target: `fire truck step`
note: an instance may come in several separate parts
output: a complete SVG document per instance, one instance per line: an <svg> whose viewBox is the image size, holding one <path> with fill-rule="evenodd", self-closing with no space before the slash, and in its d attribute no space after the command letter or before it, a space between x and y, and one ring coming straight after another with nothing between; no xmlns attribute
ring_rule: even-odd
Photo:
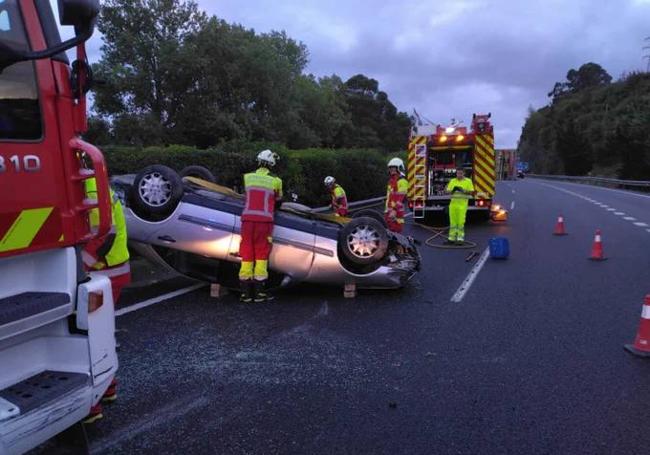
<svg viewBox="0 0 650 455"><path fill-rule="evenodd" d="M48 311L63 307L70 304L71 300L69 295L65 293L49 292L27 292L2 299L0 299L0 326L6 324L28 318L35 315Z"/></svg>
<svg viewBox="0 0 650 455"><path fill-rule="evenodd" d="M66 372L52 371L46 370L0 391L0 420L3 420L3 414L10 416L23 415L52 401L74 390L88 386L90 379L87 374ZM12 409L9 403L18 409Z"/></svg>

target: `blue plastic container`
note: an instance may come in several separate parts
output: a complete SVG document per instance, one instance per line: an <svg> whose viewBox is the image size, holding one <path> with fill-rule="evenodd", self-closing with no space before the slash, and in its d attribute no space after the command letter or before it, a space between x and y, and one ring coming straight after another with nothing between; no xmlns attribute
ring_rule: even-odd
<svg viewBox="0 0 650 455"><path fill-rule="evenodd" d="M496 237L489 240L489 247L490 257L494 259L507 259L509 255L509 242L507 238L503 237Z"/></svg>

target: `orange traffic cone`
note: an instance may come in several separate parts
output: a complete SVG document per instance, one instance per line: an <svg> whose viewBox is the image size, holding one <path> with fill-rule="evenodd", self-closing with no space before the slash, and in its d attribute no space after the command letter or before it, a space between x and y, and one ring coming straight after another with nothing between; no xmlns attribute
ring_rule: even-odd
<svg viewBox="0 0 650 455"><path fill-rule="evenodd" d="M564 218L561 214L558 218L553 235L559 236L568 235L568 234L565 230L564 222Z"/></svg>
<svg viewBox="0 0 650 455"><path fill-rule="evenodd" d="M637 356L644 357L650 357L650 295L646 295L644 301L641 317L635 340L633 345L628 344L624 345L625 350Z"/></svg>
<svg viewBox="0 0 650 455"><path fill-rule="evenodd" d="M595 235L594 242L592 247L592 251L591 255L590 260L598 261L602 261L608 259L604 257L602 244L601 233L600 229L597 229Z"/></svg>

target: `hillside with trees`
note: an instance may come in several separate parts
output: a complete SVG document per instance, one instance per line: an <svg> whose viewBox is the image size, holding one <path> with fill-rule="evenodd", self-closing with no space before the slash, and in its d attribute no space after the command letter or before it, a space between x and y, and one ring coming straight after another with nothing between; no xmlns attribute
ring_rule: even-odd
<svg viewBox="0 0 650 455"><path fill-rule="evenodd" d="M630 73L612 83L612 78L599 64L587 63L577 69L571 69L567 74L566 81L556 83L548 95L551 99L549 105L536 111L531 108L523 128L518 148L522 160L529 162L533 172L541 174L587 175L646 180L650 179L650 73Z"/></svg>

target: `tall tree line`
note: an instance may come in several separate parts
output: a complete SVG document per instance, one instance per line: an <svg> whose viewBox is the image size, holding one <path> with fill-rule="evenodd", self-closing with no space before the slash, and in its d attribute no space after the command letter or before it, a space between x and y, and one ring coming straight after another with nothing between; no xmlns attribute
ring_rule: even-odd
<svg viewBox="0 0 650 455"><path fill-rule="evenodd" d="M319 78L304 72L310 57L306 46L281 32L262 33L206 15L193 0L106 0L97 25L103 35L102 58L94 67L96 78L105 82L96 87L95 114L91 119L89 137L99 143L142 145L184 144L205 148L230 140L265 140L283 143L292 148L321 147L369 147L387 150L398 150L404 147L410 124L409 116L397 110L375 80L360 74L344 81L337 75Z"/></svg>
<svg viewBox="0 0 650 455"><path fill-rule="evenodd" d="M629 73L613 83L611 76L597 63L587 63L577 69L571 69L567 74L566 81L556 83L549 95L551 101L548 106L538 110L530 109L519 142L519 151L523 160L529 162L533 171L542 174L590 175L648 180L650 171L650 73Z"/></svg>

